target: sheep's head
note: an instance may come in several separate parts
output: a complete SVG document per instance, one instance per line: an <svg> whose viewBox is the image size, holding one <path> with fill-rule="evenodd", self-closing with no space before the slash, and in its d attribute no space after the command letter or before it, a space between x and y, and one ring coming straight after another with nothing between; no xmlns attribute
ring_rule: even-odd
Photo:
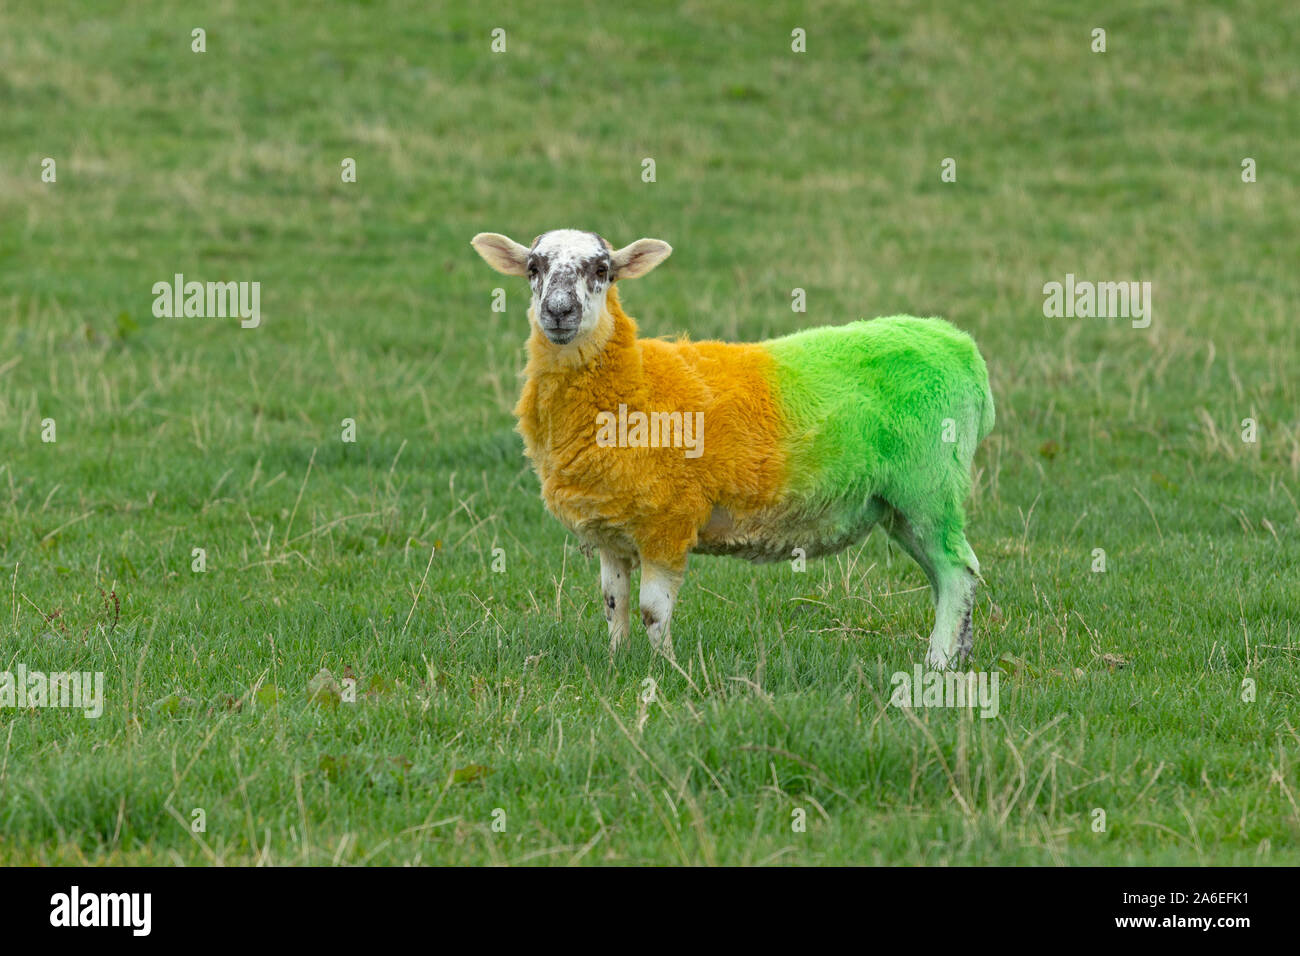
<svg viewBox="0 0 1300 956"><path fill-rule="evenodd" d="M598 322L610 284L620 279L640 277L650 271L671 253L671 247L661 240L642 238L617 251L596 233L561 228L537 236L530 249L501 234L479 233L471 244L487 263L503 274L528 278L532 292L530 317L550 342L562 346L572 343L591 332Z"/></svg>

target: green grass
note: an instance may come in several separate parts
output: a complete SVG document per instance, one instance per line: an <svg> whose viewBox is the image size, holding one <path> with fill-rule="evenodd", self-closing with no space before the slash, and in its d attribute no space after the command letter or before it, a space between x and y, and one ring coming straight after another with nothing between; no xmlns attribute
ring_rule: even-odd
<svg viewBox="0 0 1300 956"><path fill-rule="evenodd" d="M1299 7L1287 2L1105 4L1091 13L1042 1L1000 13L981 4L771 4L519 5L513 12L420 4L136 4L114 16L102 4L17 0L0 13L0 669L103 670L105 715L0 708L0 861L11 863L1297 863L1300 838L1298 293L1300 174ZM639 628L631 651L610 665L596 567L544 511L510 419L526 330L524 284L491 274L467 243L481 229L530 238L560 225L669 240L675 256L622 294L645 333L753 339L880 314L942 314L976 336L990 366L999 424L978 455L969 534L988 580L976 610L975 664L1004 673L999 718L888 707L890 675L921 660L932 617L922 574L881 536L806 571L694 559L673 625L680 672L652 654ZM261 281L263 323L153 318L151 285L178 272L192 279ZM1153 282L1155 323L1043 318L1041 287L1065 277ZM314 704L305 689L320 668L359 677L357 703ZM1108 28L1108 53L1089 52L1092 27ZM789 52L792 28L808 30L808 53ZM488 51L494 27L507 29L507 54ZM340 182L342 158L357 159L358 183ZM194 26L207 28L207 53L189 51ZM1244 417L1258 420L1258 443L1240 441ZM357 443L340 442L341 419L357 420ZM939 181L944 157L957 159L957 183ZM1258 161L1258 183L1240 181L1245 156ZM57 183L39 180L45 156L57 159ZM642 158L656 159L657 183L640 181ZM207 572L191 572L191 549L206 548ZM495 287L507 289L508 313L490 311ZM807 314L789 308L794 287L807 290Z"/></svg>

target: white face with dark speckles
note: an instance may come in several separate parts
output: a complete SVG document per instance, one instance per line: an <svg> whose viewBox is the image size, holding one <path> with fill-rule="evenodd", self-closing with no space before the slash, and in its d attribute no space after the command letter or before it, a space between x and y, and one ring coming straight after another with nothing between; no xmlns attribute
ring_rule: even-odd
<svg viewBox="0 0 1300 956"><path fill-rule="evenodd" d="M564 229L548 232L538 237L529 251L526 262L527 277L532 291L532 311L543 334L555 344L567 344L594 327L600 315L613 274L612 250L606 241L594 233Z"/></svg>
<svg viewBox="0 0 1300 956"><path fill-rule="evenodd" d="M613 281L644 276L672 253L671 245L661 240L649 238L639 239L616 251L598 234L578 230L562 229L541 234L529 248L501 234L484 232L476 235L470 243L488 264L502 274L528 278L532 292L530 315L542 333L551 343L562 346L574 342L595 328L604 309L606 293Z"/></svg>

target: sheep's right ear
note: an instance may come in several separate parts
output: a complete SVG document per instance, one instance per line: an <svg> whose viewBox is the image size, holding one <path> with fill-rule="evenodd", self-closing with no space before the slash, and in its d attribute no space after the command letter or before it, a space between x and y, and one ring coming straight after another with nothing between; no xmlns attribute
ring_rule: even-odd
<svg viewBox="0 0 1300 956"><path fill-rule="evenodd" d="M483 259L498 272L508 275L522 277L526 275L526 267L528 248L503 235L492 233L480 233L471 240L471 244Z"/></svg>

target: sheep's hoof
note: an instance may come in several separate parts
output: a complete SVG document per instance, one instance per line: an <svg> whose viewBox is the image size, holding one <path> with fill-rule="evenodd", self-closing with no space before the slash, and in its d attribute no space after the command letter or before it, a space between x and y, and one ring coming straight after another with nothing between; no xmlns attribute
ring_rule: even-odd
<svg viewBox="0 0 1300 956"><path fill-rule="evenodd" d="M665 634L660 636L650 632L649 638L653 650L668 659L675 660L674 651L670 635Z"/></svg>
<svg viewBox="0 0 1300 956"><path fill-rule="evenodd" d="M955 664L957 656L948 654L935 648L931 647L926 656L925 661L925 665L927 669L937 671L945 671Z"/></svg>
<svg viewBox="0 0 1300 956"><path fill-rule="evenodd" d="M609 649L611 657L615 655L623 649L629 642L626 630L611 631Z"/></svg>

